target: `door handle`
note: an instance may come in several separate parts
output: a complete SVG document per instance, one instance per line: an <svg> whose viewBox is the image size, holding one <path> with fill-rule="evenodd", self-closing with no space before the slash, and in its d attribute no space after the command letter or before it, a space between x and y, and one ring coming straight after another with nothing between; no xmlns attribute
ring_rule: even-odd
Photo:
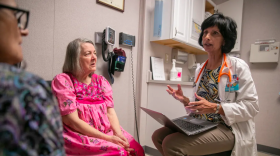
<svg viewBox="0 0 280 156"><path fill-rule="evenodd" d="M177 30L175 26L175 37L177 34Z"/></svg>

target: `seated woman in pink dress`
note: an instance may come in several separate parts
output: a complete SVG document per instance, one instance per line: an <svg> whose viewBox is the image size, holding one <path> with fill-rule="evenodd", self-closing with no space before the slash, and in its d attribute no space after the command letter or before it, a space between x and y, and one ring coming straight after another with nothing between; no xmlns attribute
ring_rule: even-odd
<svg viewBox="0 0 280 156"><path fill-rule="evenodd" d="M106 79L102 76L94 74L96 68L97 58L95 49L92 41L78 38L69 43L67 49L65 60L63 68L63 73L56 76L52 83L52 89L57 98L62 117L64 130L63 135L65 143L66 155L109 156L126 156L131 155L140 156L144 156L144 151L140 144L134 140L134 139L130 134L120 127L118 119L114 108L114 104L112 96L112 88Z"/></svg>

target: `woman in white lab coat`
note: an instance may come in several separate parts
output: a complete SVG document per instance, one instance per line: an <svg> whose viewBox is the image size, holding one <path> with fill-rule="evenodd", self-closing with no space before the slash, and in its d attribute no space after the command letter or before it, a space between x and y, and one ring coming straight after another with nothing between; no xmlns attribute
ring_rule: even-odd
<svg viewBox="0 0 280 156"><path fill-rule="evenodd" d="M188 136L171 130L166 127L161 128L154 132L152 138L155 145L164 156L170 155L207 155L217 153L231 153L231 156L256 156L257 154L254 117L258 114L259 110L257 92L248 66L243 60L225 55L233 49L237 37L236 24L232 19L221 14L215 14L203 22L201 27L202 31L199 39L199 43L208 53L208 60L204 63L197 67L195 74L195 80L193 88L193 97L184 97L180 84L176 90L168 86L167 92L184 104L186 110L191 111L191 116L213 122L219 123L217 128L192 136Z"/></svg>

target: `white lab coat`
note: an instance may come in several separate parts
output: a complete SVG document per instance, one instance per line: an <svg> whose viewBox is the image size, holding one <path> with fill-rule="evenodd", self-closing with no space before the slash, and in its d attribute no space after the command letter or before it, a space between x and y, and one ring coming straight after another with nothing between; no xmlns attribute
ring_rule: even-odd
<svg viewBox="0 0 280 156"><path fill-rule="evenodd" d="M226 124L232 127L235 138L235 144L231 156L257 156L257 147L255 135L255 128L254 117L259 113L258 97L253 79L252 79L250 70L248 65L243 60L233 57L227 56L227 63L229 64L229 68L225 66L222 72L228 73L228 69L234 74L236 73L239 78L239 89L236 93L234 92L230 93L225 91L226 81L227 83L228 76L224 75L222 76L218 85L219 92L219 96L221 100L221 104L223 109L225 113L225 116L221 115ZM195 81L204 64L204 63L197 67L195 74ZM196 92L199 85L202 74L200 76L195 87L193 91ZM236 64L236 70L234 69Z"/></svg>

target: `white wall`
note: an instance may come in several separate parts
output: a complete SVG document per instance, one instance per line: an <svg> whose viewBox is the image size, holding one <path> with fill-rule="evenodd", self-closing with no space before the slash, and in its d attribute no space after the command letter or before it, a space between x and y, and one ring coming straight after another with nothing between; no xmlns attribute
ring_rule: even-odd
<svg viewBox="0 0 280 156"><path fill-rule="evenodd" d="M280 149L280 126L279 122L280 100L279 91L280 93L280 67L279 63L277 64L253 64L249 63L250 49L251 44L255 42L255 40L259 39L263 39L274 38L280 43L280 21L276 19L280 19L280 0L244 0L243 20L241 44L241 58L249 64L251 71L257 90L259 98L260 113L256 116L255 120L256 124L257 142L259 144L276 148Z"/></svg>
<svg viewBox="0 0 280 156"><path fill-rule="evenodd" d="M106 26L110 26L116 30L116 47L120 47L118 38L121 31L136 36L136 41L138 36L139 14L139 8L140 0L125 0L125 11L121 12L100 4L93 0L16 0L20 8L30 10L29 36L24 38L23 43L23 54L28 66L26 71L30 71L40 76L46 80L52 80L54 76L62 72L62 67L64 60L67 44L76 38L83 37L90 39L94 41L95 32L102 32ZM126 52L127 60L124 72L115 74L115 82L112 86L113 90L113 96L115 104L115 108L122 126L126 130L134 136L134 116L131 71L131 52L129 47L122 47ZM96 73L104 75L108 80L107 67L107 63L104 62L102 58L100 45L95 45L98 54L97 69ZM136 75L137 64L138 46L137 41L136 43L136 47L133 47L133 55L134 75ZM137 77L134 76L136 82Z"/></svg>

